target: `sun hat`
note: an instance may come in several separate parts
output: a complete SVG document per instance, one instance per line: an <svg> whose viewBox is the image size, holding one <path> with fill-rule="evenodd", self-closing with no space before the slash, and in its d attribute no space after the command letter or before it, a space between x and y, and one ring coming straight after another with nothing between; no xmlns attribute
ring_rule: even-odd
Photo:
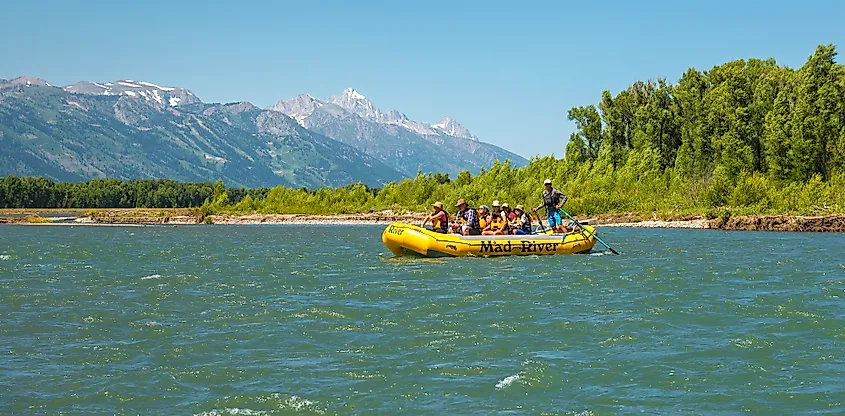
<svg viewBox="0 0 845 416"><path fill-rule="evenodd" d="M503 208L509 208L509 207L508 203L504 203L500 206Z"/></svg>
<svg viewBox="0 0 845 416"><path fill-rule="evenodd" d="M442 202L438 201L433 204L434 208L435 207L441 208L442 210L443 206Z"/></svg>
<svg viewBox="0 0 845 416"><path fill-rule="evenodd" d="M456 204L455 206L459 206L463 204L466 204L466 201L463 199L459 199Z"/></svg>
<svg viewBox="0 0 845 416"><path fill-rule="evenodd" d="M524 211L524 209L523 205L518 205L513 209L516 210Z"/></svg>
<svg viewBox="0 0 845 416"><path fill-rule="evenodd" d="M544 182L544 184L550 184L553 182L549 179L546 179Z"/></svg>
<svg viewBox="0 0 845 416"><path fill-rule="evenodd" d="M492 204L493 207L498 207L500 206L500 202L498 200L494 200Z"/></svg>

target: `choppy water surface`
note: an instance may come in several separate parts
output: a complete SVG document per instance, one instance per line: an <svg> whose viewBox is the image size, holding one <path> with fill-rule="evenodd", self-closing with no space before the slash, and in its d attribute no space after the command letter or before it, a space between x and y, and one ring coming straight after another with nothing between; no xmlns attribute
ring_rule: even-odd
<svg viewBox="0 0 845 416"><path fill-rule="evenodd" d="M601 235L624 255L582 255L491 259L395 260L380 242L381 227L213 226L128 228L3 226L0 235L0 413L145 414L581 414L845 414L845 236L829 234L753 233L681 230L605 229Z"/></svg>

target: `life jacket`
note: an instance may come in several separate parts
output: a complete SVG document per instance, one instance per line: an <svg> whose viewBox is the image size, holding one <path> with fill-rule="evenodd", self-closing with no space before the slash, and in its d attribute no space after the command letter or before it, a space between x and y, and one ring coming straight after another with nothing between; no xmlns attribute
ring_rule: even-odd
<svg viewBox="0 0 845 416"><path fill-rule="evenodd" d="M491 214L491 229L495 231L503 229L506 227L506 224L500 213L493 213L495 214Z"/></svg>
<svg viewBox="0 0 845 416"><path fill-rule="evenodd" d="M439 211L442 212L445 216L445 221L441 222L440 219L437 219L433 220L432 225L432 229L435 230L439 229L443 231L444 233L449 231L447 229L449 221L449 213L444 210Z"/></svg>
<svg viewBox="0 0 845 416"><path fill-rule="evenodd" d="M514 226L519 228L528 233L531 233L532 229L531 222L531 217L527 213L523 212L522 216L516 217L515 220ZM527 220L527 222L520 227L519 221L520 222L521 222L523 215Z"/></svg>
<svg viewBox="0 0 845 416"><path fill-rule="evenodd" d="M467 208L464 212L458 212L456 215L457 221L462 224L468 225L471 229L480 230L479 223L479 217L476 210L471 208ZM472 212L474 215L474 219L473 223L467 223L466 217L469 212Z"/></svg>
<svg viewBox="0 0 845 416"><path fill-rule="evenodd" d="M547 212L555 212L555 205L562 205L566 203L567 197L554 187L550 192L545 190L543 192L542 197L543 203L547 210Z"/></svg>
<svg viewBox="0 0 845 416"><path fill-rule="evenodd" d="M488 222L486 218L479 216L479 225L480 229L485 229L487 225Z"/></svg>

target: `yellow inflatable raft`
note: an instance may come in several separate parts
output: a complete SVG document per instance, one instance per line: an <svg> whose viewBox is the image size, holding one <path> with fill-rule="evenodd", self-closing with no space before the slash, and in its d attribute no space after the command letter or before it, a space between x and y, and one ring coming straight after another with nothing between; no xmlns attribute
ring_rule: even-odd
<svg viewBox="0 0 845 416"><path fill-rule="evenodd" d="M395 222L386 227L382 235L382 241L389 250L397 256L403 256L408 251L427 257L471 256L531 255L569 254L589 252L595 244L595 238L583 230L566 235L552 234L488 236L466 236L438 233L410 224ZM596 233L595 229L589 225L584 225L591 233Z"/></svg>

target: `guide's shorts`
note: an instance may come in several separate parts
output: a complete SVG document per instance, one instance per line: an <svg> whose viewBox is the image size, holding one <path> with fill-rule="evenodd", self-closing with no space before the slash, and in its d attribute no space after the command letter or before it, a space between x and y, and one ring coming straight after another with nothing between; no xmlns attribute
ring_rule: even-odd
<svg viewBox="0 0 845 416"><path fill-rule="evenodd" d="M562 225L562 221L561 219L560 212L558 211L553 211L548 213L548 221L549 227L554 227L558 225Z"/></svg>

